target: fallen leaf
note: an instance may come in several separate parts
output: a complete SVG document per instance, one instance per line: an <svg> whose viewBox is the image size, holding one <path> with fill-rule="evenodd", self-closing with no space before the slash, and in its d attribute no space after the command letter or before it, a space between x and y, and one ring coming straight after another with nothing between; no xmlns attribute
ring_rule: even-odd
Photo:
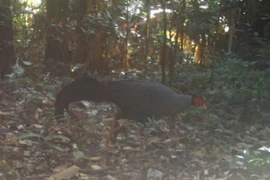
<svg viewBox="0 0 270 180"><path fill-rule="evenodd" d="M62 171L49 177L47 180L57 180L68 179L74 177L79 171L79 167L78 167L74 165L70 167L69 168Z"/></svg>
<svg viewBox="0 0 270 180"><path fill-rule="evenodd" d="M100 166L96 165L91 165L91 168L94 170L101 170L102 168Z"/></svg>

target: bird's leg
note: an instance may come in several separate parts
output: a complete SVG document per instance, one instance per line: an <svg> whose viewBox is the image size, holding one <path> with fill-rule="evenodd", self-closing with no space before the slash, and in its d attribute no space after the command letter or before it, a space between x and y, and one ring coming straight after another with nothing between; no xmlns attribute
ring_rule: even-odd
<svg viewBox="0 0 270 180"><path fill-rule="evenodd" d="M119 129L121 129L121 125L120 127L118 120L117 122L116 118L114 118L111 124L111 125L107 138L106 146L108 147L110 141L115 142L116 140L116 139Z"/></svg>
<svg viewBox="0 0 270 180"><path fill-rule="evenodd" d="M144 142L143 130L140 128L139 131L139 137L140 145L140 149L143 150Z"/></svg>

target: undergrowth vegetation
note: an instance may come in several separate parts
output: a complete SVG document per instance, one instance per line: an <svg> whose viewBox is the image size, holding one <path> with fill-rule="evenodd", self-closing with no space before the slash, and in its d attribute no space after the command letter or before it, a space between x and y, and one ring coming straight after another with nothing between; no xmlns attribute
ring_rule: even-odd
<svg viewBox="0 0 270 180"><path fill-rule="evenodd" d="M185 69L178 75L182 78L175 83L180 89L191 88L186 91L196 92L196 89L204 92L207 100L208 116L208 122L211 124L215 124L220 127L225 127L239 131L249 128L250 126L256 129L255 122L264 125L269 124L270 116L270 69L259 70L255 66L263 62L257 61L244 61L235 55L226 55L222 58L216 60L215 67L211 69L199 67L192 65L190 66L197 71L190 71ZM246 169L252 172L258 171L262 172L269 168L269 160L270 154L269 147L260 147L256 148L248 148L240 152L236 152L234 160L239 167ZM270 131L268 127L265 131ZM213 84L212 88L209 84ZM269 57L266 54L265 57Z"/></svg>

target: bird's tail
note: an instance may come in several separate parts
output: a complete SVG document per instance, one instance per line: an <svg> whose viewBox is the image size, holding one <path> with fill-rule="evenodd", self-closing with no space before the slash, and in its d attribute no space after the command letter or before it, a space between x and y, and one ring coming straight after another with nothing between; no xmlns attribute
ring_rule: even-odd
<svg viewBox="0 0 270 180"><path fill-rule="evenodd" d="M94 102L99 102L103 101L104 91L104 84L101 82L93 78L87 77L83 77L85 78L80 78L73 81L73 82L66 86L57 94L55 104L55 116L56 120L59 120L64 114L64 110L67 110L70 103L77 101L86 100Z"/></svg>

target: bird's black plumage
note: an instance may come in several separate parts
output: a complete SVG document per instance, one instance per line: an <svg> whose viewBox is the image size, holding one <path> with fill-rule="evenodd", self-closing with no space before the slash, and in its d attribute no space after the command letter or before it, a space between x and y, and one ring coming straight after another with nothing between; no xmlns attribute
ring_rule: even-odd
<svg viewBox="0 0 270 180"><path fill-rule="evenodd" d="M55 115L56 119L63 117L64 111L68 109L68 105L73 102L84 100L86 100L94 102L101 102L103 101L104 93L104 85L95 79L86 77L82 78L80 78L75 80L71 83L66 86L57 94L55 104Z"/></svg>
<svg viewBox="0 0 270 180"><path fill-rule="evenodd" d="M135 120L145 119L145 117L150 117L154 116L156 117L173 115L186 109L191 105L191 96L179 95L172 90L166 86L159 83L147 81L137 80L120 80L116 81L108 82L105 88L105 91L108 95L109 101L117 105L121 110L122 114L124 118L137 119Z"/></svg>
<svg viewBox="0 0 270 180"><path fill-rule="evenodd" d="M76 101L85 100L96 102L111 102L115 104L120 108L121 112L116 118L126 118L139 121L143 121L148 117L152 117L169 116L185 110L192 105L192 96L184 95L180 95L175 92L168 87L159 83L149 81L135 80L125 80L111 81L106 83L102 83L92 78L81 78L74 81L70 84L63 88L58 94L56 98L55 108L57 116L62 116L65 108L66 110L69 103Z"/></svg>

